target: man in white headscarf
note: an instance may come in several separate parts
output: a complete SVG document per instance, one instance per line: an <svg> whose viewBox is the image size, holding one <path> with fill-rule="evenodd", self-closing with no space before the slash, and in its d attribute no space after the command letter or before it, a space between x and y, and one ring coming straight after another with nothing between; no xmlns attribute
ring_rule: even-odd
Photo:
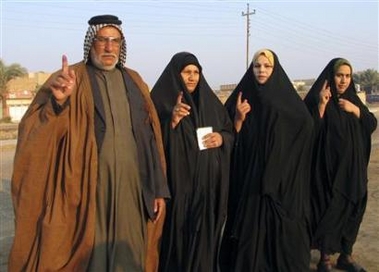
<svg viewBox="0 0 379 272"><path fill-rule="evenodd" d="M165 214L165 200L169 195L165 176L166 168L159 121L149 94L148 87L137 72L125 67L126 45L119 18L112 15L101 15L90 18L84 46L84 60L69 67L66 55L62 57L62 69L53 74L41 88L19 125L19 138L16 152L12 182L12 193L15 212L15 237L9 259L9 271L156 271L158 256L158 243Z"/></svg>

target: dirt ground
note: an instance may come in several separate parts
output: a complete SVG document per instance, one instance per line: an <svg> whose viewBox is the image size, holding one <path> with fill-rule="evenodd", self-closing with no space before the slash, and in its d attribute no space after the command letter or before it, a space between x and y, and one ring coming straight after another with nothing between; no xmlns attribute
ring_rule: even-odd
<svg viewBox="0 0 379 272"><path fill-rule="evenodd" d="M368 170L368 176L369 180L368 187L368 203L364 217L353 251L353 258L369 272L379 272L379 128L377 128L372 135L372 150ZM319 253L316 251L312 251L312 257L310 271L316 271L316 266L319 259ZM379 122L379 104L377 107L373 107L372 110ZM332 258L335 265L338 254L335 254ZM334 271L342 271L336 269Z"/></svg>
<svg viewBox="0 0 379 272"><path fill-rule="evenodd" d="M379 272L379 143L376 143L373 148L370 160L368 173L369 177L368 190L368 203L362 224L358 236L357 241L354 247L353 258L369 272ZM312 257L310 271L316 271L316 266L319 259L319 253L316 251L312 251ZM375 136L379 141L379 131L378 128L375 132ZM335 254L332 258L335 265L338 254ZM339 270L335 269L335 271L343 271Z"/></svg>

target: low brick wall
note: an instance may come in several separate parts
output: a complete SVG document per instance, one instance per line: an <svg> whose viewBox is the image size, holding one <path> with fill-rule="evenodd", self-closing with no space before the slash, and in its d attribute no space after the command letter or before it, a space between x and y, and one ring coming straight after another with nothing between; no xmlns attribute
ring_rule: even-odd
<svg viewBox="0 0 379 272"><path fill-rule="evenodd" d="M18 130L18 124L9 123L3 123L1 124L0 125L0 140L6 140L15 139L17 138Z"/></svg>

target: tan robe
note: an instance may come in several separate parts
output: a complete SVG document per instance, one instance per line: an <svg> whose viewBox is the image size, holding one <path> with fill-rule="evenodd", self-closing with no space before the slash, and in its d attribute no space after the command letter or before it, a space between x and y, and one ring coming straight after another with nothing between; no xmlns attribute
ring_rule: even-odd
<svg viewBox="0 0 379 272"><path fill-rule="evenodd" d="M51 101L51 94L46 84L41 88L22 120L19 127L19 136L14 164L14 171L12 179L12 195L15 214L15 236L9 259L9 271L86 271L94 244L96 200L96 188L98 161L96 142L94 132L94 106L89 79L84 64L80 63L73 66L75 70L77 79L77 90L70 96L70 105L58 115L54 112ZM163 146L161 140L160 127L156 112L149 97L148 88L136 72L127 70L142 92L146 100L160 155L162 166L165 170ZM156 224L148 223L148 244L146 260L146 271L156 271L158 243L163 219ZM152 233L158 234L153 237Z"/></svg>

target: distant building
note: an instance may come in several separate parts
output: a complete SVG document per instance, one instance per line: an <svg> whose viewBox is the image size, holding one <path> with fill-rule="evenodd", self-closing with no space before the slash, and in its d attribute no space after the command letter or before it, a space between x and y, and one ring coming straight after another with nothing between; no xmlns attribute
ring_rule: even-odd
<svg viewBox="0 0 379 272"><path fill-rule="evenodd" d="M37 73L30 73L25 77L16 78L12 80L8 83L8 93L6 97L6 108L4 109L3 116L10 116L12 122L19 122L26 111L35 95L35 94L38 89L47 79L51 75L43 72L39 72Z"/></svg>
<svg viewBox="0 0 379 272"><path fill-rule="evenodd" d="M225 102L230 95L232 91L236 88L237 84L226 84L224 85L220 85L220 89L215 91L216 94L221 101L222 103L226 103Z"/></svg>

